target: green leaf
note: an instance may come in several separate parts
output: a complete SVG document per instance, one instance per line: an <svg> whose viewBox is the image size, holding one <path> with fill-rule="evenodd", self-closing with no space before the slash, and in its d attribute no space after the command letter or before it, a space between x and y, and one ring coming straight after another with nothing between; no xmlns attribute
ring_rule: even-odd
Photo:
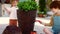
<svg viewBox="0 0 60 34"><path fill-rule="evenodd" d="M23 10L27 12L30 10L37 10L37 6L38 7L36 2L34 1L25 1L23 2L19 2L18 5L17 5L20 10Z"/></svg>

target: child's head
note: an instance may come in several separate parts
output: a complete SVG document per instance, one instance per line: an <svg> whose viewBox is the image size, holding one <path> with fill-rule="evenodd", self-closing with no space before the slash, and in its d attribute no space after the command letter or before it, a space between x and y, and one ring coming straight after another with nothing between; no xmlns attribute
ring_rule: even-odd
<svg viewBox="0 0 60 34"><path fill-rule="evenodd" d="M7 26L5 30L4 30L2 34L22 34L22 33L19 27L15 26Z"/></svg>
<svg viewBox="0 0 60 34"><path fill-rule="evenodd" d="M60 1L53 1L50 5L50 9L55 13L57 13L60 9Z"/></svg>
<svg viewBox="0 0 60 34"><path fill-rule="evenodd" d="M17 6L18 1L15 0L11 2L11 6Z"/></svg>

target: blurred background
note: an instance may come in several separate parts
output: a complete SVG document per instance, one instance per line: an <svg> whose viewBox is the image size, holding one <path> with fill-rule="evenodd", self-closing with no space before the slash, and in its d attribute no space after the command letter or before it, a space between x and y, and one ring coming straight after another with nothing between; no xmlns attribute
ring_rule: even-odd
<svg viewBox="0 0 60 34"><path fill-rule="evenodd" d="M36 20L39 20L43 22L44 23L49 23L50 21L50 16L54 14L52 12L49 8L49 4L53 1L60 1L60 0L33 0L36 1L37 5L41 6L39 8L38 10L37 8L37 15L36 13L37 17L36 15ZM13 1L11 0L0 0L0 34L2 34L3 31L9 23L9 16L5 10L3 10L3 4L5 7L9 7L7 8L11 7L11 4L9 4ZM35 22L34 30L37 31L38 34L44 34L43 29L45 26L40 24L39 22ZM16 0L20 2L27 1L29 0L27 0ZM47 28L51 29L52 28L47 26Z"/></svg>
<svg viewBox="0 0 60 34"><path fill-rule="evenodd" d="M41 17L41 15L44 17L42 14L44 14L46 17L47 13L48 15L50 10L49 9L49 4L53 1L55 0L33 0L37 2L37 5L41 6L40 7L37 11L37 16L40 17ZM0 0L0 17L8 17L8 16L5 10L4 11L2 6L4 3L6 7L10 7L10 2L11 4L12 0ZM29 0L27 0L16 0L20 2L27 1ZM50 13L51 13L51 12L50 11Z"/></svg>

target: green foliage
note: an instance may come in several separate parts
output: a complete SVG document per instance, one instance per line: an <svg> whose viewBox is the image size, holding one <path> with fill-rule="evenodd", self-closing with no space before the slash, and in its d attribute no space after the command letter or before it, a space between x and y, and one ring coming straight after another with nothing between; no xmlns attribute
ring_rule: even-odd
<svg viewBox="0 0 60 34"><path fill-rule="evenodd" d="M39 11L38 14L44 14L44 12Z"/></svg>
<svg viewBox="0 0 60 34"><path fill-rule="evenodd" d="M19 0L19 2L30 1L36 1L34 0Z"/></svg>
<svg viewBox="0 0 60 34"><path fill-rule="evenodd" d="M46 7L46 3L45 0L39 0L39 2L40 8L44 9Z"/></svg>
<svg viewBox="0 0 60 34"><path fill-rule="evenodd" d="M39 6L39 12L38 13L42 14L46 14L46 10L47 12L46 8L46 4L45 0L39 0L39 4L40 8Z"/></svg>
<svg viewBox="0 0 60 34"><path fill-rule="evenodd" d="M39 7L39 11L38 14L46 14L47 12L47 8L45 8L45 9L41 11Z"/></svg>
<svg viewBox="0 0 60 34"><path fill-rule="evenodd" d="M37 10L37 6L38 7L36 2L34 1L26 1L22 2L19 2L17 6L18 6L19 9L27 12L31 10Z"/></svg>

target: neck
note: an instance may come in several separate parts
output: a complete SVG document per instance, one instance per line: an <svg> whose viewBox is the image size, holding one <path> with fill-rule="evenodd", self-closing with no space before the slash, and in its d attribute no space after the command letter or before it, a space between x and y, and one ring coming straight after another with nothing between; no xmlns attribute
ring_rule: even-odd
<svg viewBox="0 0 60 34"><path fill-rule="evenodd" d="M55 14L55 15L60 16L60 10L56 13Z"/></svg>
<svg viewBox="0 0 60 34"><path fill-rule="evenodd" d="M59 16L60 16L60 13L54 15Z"/></svg>

